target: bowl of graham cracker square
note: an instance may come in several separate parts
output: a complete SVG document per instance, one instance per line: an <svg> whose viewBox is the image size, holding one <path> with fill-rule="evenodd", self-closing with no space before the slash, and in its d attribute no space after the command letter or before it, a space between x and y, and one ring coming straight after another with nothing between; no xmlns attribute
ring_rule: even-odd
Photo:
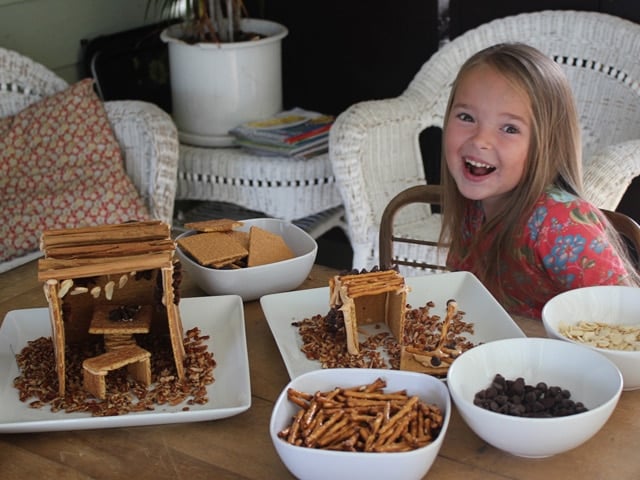
<svg viewBox="0 0 640 480"><path fill-rule="evenodd" d="M258 218L245 220L219 219L189 223L185 225L189 229L176 238L176 251L186 273L209 295L240 295L244 301L256 300L264 295L294 290L306 279L315 261L318 247L316 241L306 232L289 221L271 218Z"/></svg>

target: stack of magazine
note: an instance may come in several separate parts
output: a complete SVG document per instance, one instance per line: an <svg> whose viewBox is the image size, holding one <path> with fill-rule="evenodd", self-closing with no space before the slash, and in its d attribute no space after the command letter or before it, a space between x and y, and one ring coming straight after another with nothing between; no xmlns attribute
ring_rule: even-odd
<svg viewBox="0 0 640 480"><path fill-rule="evenodd" d="M230 134L234 136L234 143L257 155L288 156L288 157L305 158L328 152L328 140L329 132L334 120L333 116L323 114L298 108L281 112L269 118L261 120L246 122L231 130Z"/></svg>

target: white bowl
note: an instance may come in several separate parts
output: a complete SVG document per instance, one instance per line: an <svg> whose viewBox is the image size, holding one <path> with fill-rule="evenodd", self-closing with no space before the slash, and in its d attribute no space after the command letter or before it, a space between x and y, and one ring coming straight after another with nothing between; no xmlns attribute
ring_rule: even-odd
<svg viewBox="0 0 640 480"><path fill-rule="evenodd" d="M421 478L427 473L434 461L441 447L448 427L451 411L451 402L447 389L443 382L427 375L406 371L371 369L326 369L309 372L295 378L283 390L273 408L270 424L270 434L274 445L282 461L293 475L302 480L352 479L361 478L369 480L386 480L393 478L408 480ZM437 438L427 446L407 452L383 453L331 451L292 445L278 437L278 433L288 425L299 408L287 399L287 389L291 387L303 392L312 393L331 390L336 387L348 387L371 383L378 378L384 378L388 384L384 392L405 389L409 395L418 395L422 401L437 405L443 412L443 426Z"/></svg>
<svg viewBox="0 0 640 480"><path fill-rule="evenodd" d="M577 447L595 435L607 421L616 406L622 391L622 377L616 366L604 356L592 350L567 342L545 338L519 338L498 340L477 346L458 357L448 370L447 383L453 400L464 421L480 438L497 448L520 457L548 457ZM497 373L510 380L522 377L527 385L535 385L539 382L569 390L572 400L583 403L589 409L584 412L561 417L537 418L513 416L488 410L474 404L475 393L488 388Z"/></svg>
<svg viewBox="0 0 640 480"><path fill-rule="evenodd" d="M624 391L640 388L640 351L625 351L594 347L568 338L562 335L559 330L559 323L570 325L583 321L628 325L640 325L640 288L624 286L593 286L571 290L558 295L547 302L542 311L542 321L548 336L579 344L593 349L606 356L617 365L623 375Z"/></svg>
<svg viewBox="0 0 640 480"><path fill-rule="evenodd" d="M235 294L241 296L244 301L248 301L257 299L264 295L292 290L296 288L305 280L312 268L316 258L318 245L315 240L302 229L290 222L278 219L268 218L242 220L243 226L236 229L242 231L248 231L252 225L282 236L289 248L296 254L295 258L269 264L238 269L216 269L202 266L181 250L178 244L176 250L179 258L187 274L193 278L197 285L210 295L218 295ZM179 235L177 239L196 234L196 231L191 230Z"/></svg>

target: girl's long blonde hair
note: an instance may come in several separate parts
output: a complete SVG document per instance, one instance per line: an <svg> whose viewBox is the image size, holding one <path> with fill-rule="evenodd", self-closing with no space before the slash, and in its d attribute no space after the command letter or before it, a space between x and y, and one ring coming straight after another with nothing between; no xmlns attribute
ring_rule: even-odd
<svg viewBox="0 0 640 480"><path fill-rule="evenodd" d="M509 195L496 216L483 224L475 240L480 241L490 232L495 231L495 240L482 256L482 264L477 266L477 276L485 283L496 287L497 292L502 293L500 278L500 260L502 255L513 250L515 240L521 232L523 221L531 215L534 205L548 187L553 184L582 198L581 138L579 121L574 98L568 80L558 64L533 47L518 43L494 45L475 54L463 64L453 84L445 115L443 138L445 134L452 104L460 80L472 69L480 65L486 65L494 69L530 100L531 128L532 134L523 179ZM443 148L441 182L443 186L443 225L439 241L464 259L467 252L463 252L460 232L470 200L461 195L447 167ZM623 257L627 256L618 235L602 215L603 221L607 224L611 240ZM634 276L635 270L629 261L628 266L630 275Z"/></svg>

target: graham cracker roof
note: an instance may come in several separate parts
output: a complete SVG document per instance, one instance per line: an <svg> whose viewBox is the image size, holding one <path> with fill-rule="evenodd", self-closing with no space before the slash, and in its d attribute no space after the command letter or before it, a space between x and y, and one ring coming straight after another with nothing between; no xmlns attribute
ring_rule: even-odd
<svg viewBox="0 0 640 480"><path fill-rule="evenodd" d="M43 232L41 239L41 248L45 257L39 261L38 279L43 282L49 279L78 278L160 268L171 265L175 251L175 244L171 238L169 225L159 221L147 221L69 229L50 230Z"/></svg>

